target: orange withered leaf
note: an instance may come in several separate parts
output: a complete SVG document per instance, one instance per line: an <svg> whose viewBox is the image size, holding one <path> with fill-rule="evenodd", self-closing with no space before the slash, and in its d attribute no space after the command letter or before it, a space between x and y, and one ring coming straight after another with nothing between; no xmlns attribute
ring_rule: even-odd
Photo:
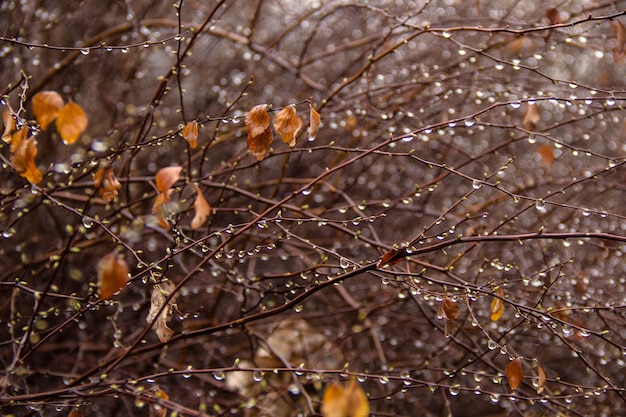
<svg viewBox="0 0 626 417"><path fill-rule="evenodd" d="M169 190L180 178L182 167L176 166L172 166L163 168L158 171L155 177L156 187L159 192L163 195L163 199L165 203L169 202Z"/></svg>
<svg viewBox="0 0 626 417"><path fill-rule="evenodd" d="M370 409L367 396L357 381L353 379L348 384L348 386L345 391L347 398L347 417L368 417Z"/></svg>
<svg viewBox="0 0 626 417"><path fill-rule="evenodd" d="M302 126L302 120L296 113L295 107L290 105L285 107L275 115L274 120L274 127L281 137L282 141L285 143L289 143L292 148L296 143L296 137Z"/></svg>
<svg viewBox="0 0 626 417"><path fill-rule="evenodd" d="M152 208L152 212L155 216L160 226L164 228L169 230L170 226L166 219L167 215L165 204L166 204L166 197L169 202L169 194L172 190L167 190L166 193L159 193L156 198Z"/></svg>
<svg viewBox="0 0 626 417"><path fill-rule="evenodd" d="M539 107L535 104L527 103L524 115L522 119L522 125L526 130L533 131L536 129L536 125L540 118L540 111Z"/></svg>
<svg viewBox="0 0 626 417"><path fill-rule="evenodd" d="M109 299L117 292L123 289L126 285L128 278L129 268L126 262L116 253L110 253L100 260L97 267L98 277L98 282L99 294L102 299Z"/></svg>
<svg viewBox="0 0 626 417"><path fill-rule="evenodd" d="M16 127L14 119L12 115L12 111L10 107L6 107L3 112L3 117L4 131L2 137L3 141L7 143L11 143L11 134Z"/></svg>
<svg viewBox="0 0 626 417"><path fill-rule="evenodd" d="M500 298L494 297L491 303L490 317L492 321L496 321L500 319L504 311L504 303L501 298L504 298L504 292L502 288L498 286L496 293Z"/></svg>
<svg viewBox="0 0 626 417"><path fill-rule="evenodd" d="M388 251L382 256L377 265L377 268L380 268L388 264L393 265L397 264L402 258L400 255L407 253L403 250L399 250L394 248Z"/></svg>
<svg viewBox="0 0 626 417"><path fill-rule="evenodd" d="M65 144L71 144L76 142L82 133L87 129L88 119L82 108L77 104L73 102L69 102L59 112L56 119L56 128Z"/></svg>
<svg viewBox="0 0 626 417"><path fill-rule="evenodd" d="M118 191L121 187L121 185L115 176L113 168L109 166L100 168L94 175L94 185L97 190L102 198L107 202L113 201L118 194Z"/></svg>
<svg viewBox="0 0 626 417"><path fill-rule="evenodd" d="M545 388L546 376L545 372L539 363L537 361L537 370L538 378L537 391L536 389L537 394L541 394L544 390Z"/></svg>
<svg viewBox="0 0 626 417"><path fill-rule="evenodd" d="M204 197L202 192L200 188L196 185L195 187L197 195L194 205L195 215L191 223L191 228L195 230L202 226L206 220L207 217L210 213L210 206Z"/></svg>
<svg viewBox="0 0 626 417"><path fill-rule="evenodd" d="M264 159L273 141L273 135L271 129L267 128L264 132L256 136L252 136L249 132L247 140L248 147L251 152L256 159L260 161Z"/></svg>
<svg viewBox="0 0 626 417"><path fill-rule="evenodd" d="M540 157L542 163L547 166L552 165L555 159L554 152L552 146L549 144L541 144L537 146L537 151Z"/></svg>
<svg viewBox="0 0 626 417"><path fill-rule="evenodd" d="M512 390L516 390L520 385L523 379L524 375L520 358L515 358L506 366L505 372L509 385Z"/></svg>
<svg viewBox="0 0 626 417"><path fill-rule="evenodd" d="M311 141L315 140L320 122L321 122L321 118L319 114L313 107L311 103L310 104L310 118L309 135L309 139L307 140Z"/></svg>
<svg viewBox="0 0 626 417"><path fill-rule="evenodd" d="M344 387L338 382L335 381L327 386L322 399L321 412L324 417L345 417L347 408L347 400Z"/></svg>
<svg viewBox="0 0 626 417"><path fill-rule="evenodd" d="M187 123L183 129L182 134L183 138L187 141L191 149L195 149L197 147L198 129L198 124L195 120Z"/></svg>
<svg viewBox="0 0 626 417"><path fill-rule="evenodd" d="M11 162L18 174L26 179L33 184L38 184L42 179L42 175L35 163L35 158L37 154L37 141L34 136L26 139L28 132L28 128L23 127L12 135L10 148L11 154Z"/></svg>
<svg viewBox="0 0 626 417"><path fill-rule="evenodd" d="M252 107L245 117L245 123L248 128L249 138L250 136L254 137L258 136L264 133L270 126L271 121L267 109L267 105L263 104Z"/></svg>
<svg viewBox="0 0 626 417"><path fill-rule="evenodd" d="M550 8L545 11L545 15L548 19L550 25L555 25L561 23L561 21L560 12L555 8Z"/></svg>
<svg viewBox="0 0 626 417"><path fill-rule="evenodd" d="M55 91L41 91L34 95L32 99L33 112L37 121L43 130L46 130L49 124L56 119L65 104L60 94Z"/></svg>

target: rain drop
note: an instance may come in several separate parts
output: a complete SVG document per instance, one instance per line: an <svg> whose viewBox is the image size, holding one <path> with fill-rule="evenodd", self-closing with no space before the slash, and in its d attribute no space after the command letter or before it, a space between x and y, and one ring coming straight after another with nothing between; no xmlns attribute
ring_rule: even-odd
<svg viewBox="0 0 626 417"><path fill-rule="evenodd" d="M341 259L340 257L340 267L343 269L349 268L350 262L347 258L342 257Z"/></svg>
<svg viewBox="0 0 626 417"><path fill-rule="evenodd" d="M90 51L88 48L84 48L80 50L80 53L83 55L88 55Z"/></svg>
<svg viewBox="0 0 626 417"><path fill-rule="evenodd" d="M536 209L542 212L545 211L546 208L545 203L542 199L538 199L535 204Z"/></svg>

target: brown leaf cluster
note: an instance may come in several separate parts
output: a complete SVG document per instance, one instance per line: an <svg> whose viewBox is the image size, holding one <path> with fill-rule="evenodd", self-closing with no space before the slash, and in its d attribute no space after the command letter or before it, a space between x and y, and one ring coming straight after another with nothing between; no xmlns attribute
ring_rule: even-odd
<svg viewBox="0 0 626 417"><path fill-rule="evenodd" d="M505 374L507 378L509 385L512 390L516 390L521 384L524 378L524 374L520 358L515 358L508 364L505 370Z"/></svg>
<svg viewBox="0 0 626 417"><path fill-rule="evenodd" d="M88 123L88 119L82 108L77 104L71 101L65 104L61 96L56 91L42 91L34 95L32 100L33 112L37 121L43 130L47 129L50 123L56 119L56 128L62 139L65 144L71 144L76 142L82 133L86 130Z"/></svg>
<svg viewBox="0 0 626 417"><path fill-rule="evenodd" d="M174 331L167 326L167 323L173 311L173 305L175 304L176 294L169 301L168 305L165 305L167 298L175 289L175 285L170 281L164 281L159 284L155 284L153 290L151 297L151 305L146 321L151 324L154 321L153 329L159 339L163 343L168 342L174 332Z"/></svg>
<svg viewBox="0 0 626 417"><path fill-rule="evenodd" d="M94 185L100 195L106 202L110 202L114 200L118 195L118 191L121 187L121 185L115 176L114 172L112 167L109 166L100 168L94 175Z"/></svg>
<svg viewBox="0 0 626 417"><path fill-rule="evenodd" d="M356 380L351 380L345 388L343 384L336 382L332 382L326 389L322 399L321 413L323 417L368 417L370 410L367 396Z"/></svg>
<svg viewBox="0 0 626 417"><path fill-rule="evenodd" d="M111 298L116 293L125 287L128 279L129 268L126 262L116 253L110 253L100 260L97 266L99 295L104 300Z"/></svg>

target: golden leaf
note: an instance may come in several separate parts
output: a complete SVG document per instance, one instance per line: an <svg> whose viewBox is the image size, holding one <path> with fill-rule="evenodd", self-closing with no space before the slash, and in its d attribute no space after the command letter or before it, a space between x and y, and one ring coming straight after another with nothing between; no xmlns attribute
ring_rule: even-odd
<svg viewBox="0 0 626 417"><path fill-rule="evenodd" d="M313 107L311 103L310 104L310 118L309 137L308 141L312 141L316 139L316 137L319 125L321 121L321 119L320 115Z"/></svg>
<svg viewBox="0 0 626 417"><path fill-rule="evenodd" d="M126 262L118 255L114 253L110 253L100 260L97 266L98 278L98 285L100 297L105 300L110 298L117 292L123 289L126 285L128 278L129 268Z"/></svg>
<svg viewBox="0 0 626 417"><path fill-rule="evenodd" d="M198 124L195 120L187 123L183 129L182 134L183 138L187 141L191 149L195 149L197 147L198 129Z"/></svg>
<svg viewBox="0 0 626 417"><path fill-rule="evenodd" d="M281 137L282 141L285 143L289 143L292 148L296 143L296 137L302 126L302 120L296 113L295 107L290 105L285 107L275 115L274 120L274 127Z"/></svg>
<svg viewBox="0 0 626 417"><path fill-rule="evenodd" d="M526 130L533 131L536 129L536 124L540 119L541 112L538 106L534 104L527 103L524 115L522 119L522 125Z"/></svg>
<svg viewBox="0 0 626 417"><path fill-rule="evenodd" d="M348 403L344 387L340 383L335 381L328 386L325 391L322 399L321 412L323 417L345 417L347 414L347 405Z"/></svg>
<svg viewBox="0 0 626 417"><path fill-rule="evenodd" d="M3 117L4 131L2 137L3 141L7 143L11 143L11 134L16 127L14 119L12 115L12 110L9 106L3 110Z"/></svg>
<svg viewBox="0 0 626 417"><path fill-rule="evenodd" d="M19 175L25 178L30 182L37 185L42 179L42 175L35 163L35 158L37 154L37 139L33 136L27 139L28 128L23 127L12 135L10 148L11 154L11 162Z"/></svg>
<svg viewBox="0 0 626 417"><path fill-rule="evenodd" d="M32 99L33 112L37 121L41 127L42 130L46 130L49 124L57 118L61 109L63 109L65 104L60 94L54 91L41 91L34 95Z"/></svg>
<svg viewBox="0 0 626 417"><path fill-rule="evenodd" d="M369 415L370 409L367 396L357 381L353 379L349 383L345 391L347 399L347 412L346 416L351 417L366 417Z"/></svg>
<svg viewBox="0 0 626 417"><path fill-rule="evenodd" d="M545 388L546 376L545 372L539 363L537 361L537 370L538 378L537 391L536 389L537 394L541 394L544 390Z"/></svg>
<svg viewBox="0 0 626 417"><path fill-rule="evenodd" d="M163 199L165 203L169 202L169 191L172 186L179 180L182 167L174 166L164 168L160 169L155 176L156 187L159 192L163 195Z"/></svg>
<svg viewBox="0 0 626 417"><path fill-rule="evenodd" d="M166 343L170 339L174 332L167 326L167 322L171 316L176 297L176 294L170 299L168 304L166 307L165 305L167 297L174 291L175 285L170 281L164 281L159 284L155 284L153 290L151 297L151 304L149 312L145 322L151 323L154 321L153 329L161 342Z"/></svg>
<svg viewBox="0 0 626 417"><path fill-rule="evenodd" d="M207 216L211 213L210 212L211 207L204 197L202 192L200 188L196 185L195 187L197 195L194 205L195 215L191 223L191 228L195 230L202 226L206 220Z"/></svg>
<svg viewBox="0 0 626 417"><path fill-rule="evenodd" d="M523 379L524 375L520 358L515 358L508 364L505 370L505 373L507 377L509 385L512 390L516 390L520 385Z"/></svg>
<svg viewBox="0 0 626 417"><path fill-rule="evenodd" d="M273 135L271 129L267 128L264 132L256 136L252 136L249 132L247 142L249 149L257 160L260 161L264 159L270 147L273 140Z"/></svg>
<svg viewBox="0 0 626 417"><path fill-rule="evenodd" d="M82 133L86 130L88 123L87 117L82 108L77 104L73 102L69 102L59 111L56 121L56 128L65 144L72 144L76 142Z"/></svg>
<svg viewBox="0 0 626 417"><path fill-rule="evenodd" d="M490 317L492 321L496 321L500 319L504 311L504 303L501 298L504 298L504 293L502 287L498 287L496 293L500 298L494 297L491 303Z"/></svg>
<svg viewBox="0 0 626 417"><path fill-rule="evenodd" d="M245 123L248 128L248 137L255 137L263 134L270 126L270 117L267 111L267 105L263 104L261 105L257 105L250 109L245 118Z"/></svg>
<svg viewBox="0 0 626 417"><path fill-rule="evenodd" d="M121 187L121 185L115 176L113 168L109 166L100 168L94 175L94 186L98 191L100 195L106 202L110 202L114 200L118 195L118 191Z"/></svg>

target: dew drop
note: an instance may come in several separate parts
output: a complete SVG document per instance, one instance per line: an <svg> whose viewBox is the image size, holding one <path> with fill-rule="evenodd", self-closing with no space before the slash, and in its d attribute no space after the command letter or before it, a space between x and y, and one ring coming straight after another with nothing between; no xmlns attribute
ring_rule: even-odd
<svg viewBox="0 0 626 417"><path fill-rule="evenodd" d="M517 109L521 107L521 102L513 102L511 104L510 102L510 106L514 109Z"/></svg>
<svg viewBox="0 0 626 417"><path fill-rule="evenodd" d="M455 396L456 396L459 394L460 390L460 386L459 384L455 384L455 385L449 388L449 391L450 395Z"/></svg>
<svg viewBox="0 0 626 417"><path fill-rule="evenodd" d="M445 31L443 32L442 33L442 37L448 39L451 37L451 33L446 31Z"/></svg>
<svg viewBox="0 0 626 417"><path fill-rule="evenodd" d="M303 306L302 304L297 304L299 305L294 306L293 310L297 313L298 313L302 312L304 307Z"/></svg>
<svg viewBox="0 0 626 417"><path fill-rule="evenodd" d="M542 199L538 199L535 204L536 209L542 212L545 211L546 208L545 203Z"/></svg>
<svg viewBox="0 0 626 417"><path fill-rule="evenodd" d="M466 125L464 126L470 127L474 126L475 122L475 119L465 119L464 124Z"/></svg>
<svg viewBox="0 0 626 417"><path fill-rule="evenodd" d="M223 371L214 371L212 374L214 379L218 381L221 381L225 379L225 375Z"/></svg>
<svg viewBox="0 0 626 417"><path fill-rule="evenodd" d="M2 232L2 237L4 238L8 238L12 237L15 233L16 231L14 228L10 228L5 230Z"/></svg>
<svg viewBox="0 0 626 417"><path fill-rule="evenodd" d="M472 183L472 187L477 190L481 188L483 184L482 181L475 179L474 179Z"/></svg>
<svg viewBox="0 0 626 417"><path fill-rule="evenodd" d="M494 393L492 393L489 398L490 398L490 402L497 404L499 402L500 398L500 394Z"/></svg>
<svg viewBox="0 0 626 417"><path fill-rule="evenodd" d="M264 372L256 370L256 371L253 372L253 379L255 382L259 382L263 380L264 378Z"/></svg>
<svg viewBox="0 0 626 417"><path fill-rule="evenodd" d="M87 229L89 229L93 227L94 221L92 218L85 216L84 218L83 216L82 222L83 226Z"/></svg>
<svg viewBox="0 0 626 417"><path fill-rule="evenodd" d="M306 189L301 192L303 196L304 195L307 196L311 194L312 193L312 189L308 188L309 189Z"/></svg>
<svg viewBox="0 0 626 417"><path fill-rule="evenodd" d="M347 258L342 257L341 259L340 257L340 267L343 269L349 268L350 262Z"/></svg>
<svg viewBox="0 0 626 417"><path fill-rule="evenodd" d="M88 48L84 48L80 50L80 53L83 55L88 55L90 51Z"/></svg>

